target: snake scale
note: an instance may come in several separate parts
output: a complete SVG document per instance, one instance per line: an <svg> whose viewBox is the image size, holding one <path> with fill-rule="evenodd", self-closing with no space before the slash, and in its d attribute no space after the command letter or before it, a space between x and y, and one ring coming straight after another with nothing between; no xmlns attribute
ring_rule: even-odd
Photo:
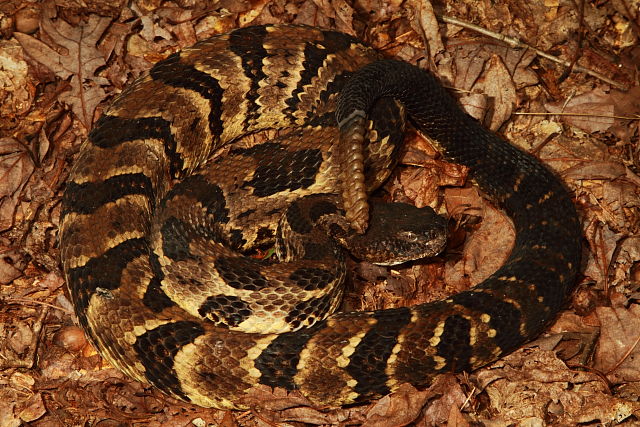
<svg viewBox="0 0 640 427"><path fill-rule="evenodd" d="M234 409L247 408L246 396L261 385L299 391L315 405L333 407L374 398L395 391L403 382L426 387L438 373L472 371L512 351L542 332L560 309L575 282L580 262L580 224L569 194L557 178L534 157L510 145L466 115L432 75L402 61L387 60L355 38L338 32L296 25L269 25L243 28L202 41L163 60L124 91L102 115L82 147L64 193L61 227L61 258L78 320L101 355L128 376L153 385L172 396L201 406ZM273 224L243 235L244 219L261 209L269 222L282 222L283 206L270 207L277 195L288 205L314 192L338 194L350 221L366 229L368 219L366 194L387 178L398 151L391 143L402 139L404 113L419 131L432 138L445 159L468 166L472 180L512 219L517 234L513 249L504 266L476 287L437 302L370 312L342 312L299 322L289 332L267 333L232 328L251 313L239 295L248 291L255 299L265 283L262 273L273 265L228 253L210 238L222 239L234 249L273 239ZM311 292L321 289L332 271L304 266L282 280ZM206 294L195 276L204 259L210 261L209 271L236 292L227 297ZM271 128L294 135L238 145L243 136ZM232 171L239 174L225 187L204 171L207 166L227 162L219 181ZM327 253L326 245L308 245L306 262ZM200 259L193 254L210 246L218 252ZM309 224L291 218L289 227L305 230ZM226 310L235 310L225 324L216 323ZM318 305L297 306L298 315ZM188 238L180 235L182 228L191 230ZM275 294L268 301L289 299ZM326 313L334 309L322 299ZM362 143L365 133L373 142Z"/></svg>

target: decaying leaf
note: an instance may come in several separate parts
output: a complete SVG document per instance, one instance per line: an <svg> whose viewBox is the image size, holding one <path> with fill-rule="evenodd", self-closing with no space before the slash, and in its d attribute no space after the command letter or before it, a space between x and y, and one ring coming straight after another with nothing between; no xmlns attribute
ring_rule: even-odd
<svg viewBox="0 0 640 427"><path fill-rule="evenodd" d="M21 190L33 172L34 168L33 162L29 155L27 148L12 138L0 138L0 231L5 230L13 225L13 216L16 206L19 201L19 195Z"/></svg>
<svg viewBox="0 0 640 427"><path fill-rule="evenodd" d="M601 333L595 361L595 368L606 374L608 379L615 384L630 381L640 381L640 306L635 304L627 306L627 298L618 293L612 293L611 298L611 307L597 307L596 312L601 324Z"/></svg>
<svg viewBox="0 0 640 427"><path fill-rule="evenodd" d="M31 84L27 73L28 69L27 64L24 60L21 47L15 40L0 40L0 116L9 117L21 114L25 112L31 107L32 95L29 89Z"/></svg>
<svg viewBox="0 0 640 427"><path fill-rule="evenodd" d="M511 115L516 104L516 89L510 74L503 62L497 55L493 55L488 62L484 72L478 84L482 86L482 92L488 96L493 100L493 106L491 119L488 127L495 132Z"/></svg>
<svg viewBox="0 0 640 427"><path fill-rule="evenodd" d="M623 421L640 408L640 403L627 401L610 395L609 391L599 376L593 373L567 369L564 363L551 351L524 349L495 363L492 368L481 371L476 375L480 384L489 397L494 416L491 421L508 425L530 419L531 425L544 425L547 421L551 424L572 425L599 421L603 423ZM478 419L483 425L489 419Z"/></svg>
<svg viewBox="0 0 640 427"><path fill-rule="evenodd" d="M57 44L56 48L66 53L60 53L45 43L31 36L20 33L14 34L26 52L35 60L46 66L58 76L63 79L71 78L71 90L64 93L60 99L70 105L73 111L87 129L91 127L96 106L104 99L106 93L101 86L109 83L106 79L95 75L96 70L105 65L105 60L96 46L98 41L111 21L111 19L90 14L88 20L74 27L60 18L55 21L49 15L42 18L41 29Z"/></svg>
<svg viewBox="0 0 640 427"><path fill-rule="evenodd" d="M447 263L445 274L446 283L458 289L467 289L470 285L479 283L499 268L510 253L510 249L513 245L514 237L514 230L511 221L494 207L484 203L474 188L464 188L460 189L452 188L446 190L447 211L453 214L470 213L483 217L480 227L469 236L465 245L462 257L459 261Z"/></svg>
<svg viewBox="0 0 640 427"><path fill-rule="evenodd" d="M566 102L547 103L545 106L550 113L564 113L561 117L563 121L587 132L605 131L614 124L614 102L611 95L606 93L600 87L588 92L584 93L573 98Z"/></svg>
<svg viewBox="0 0 640 427"><path fill-rule="evenodd" d="M433 59L444 50L444 45L439 30L438 22L432 6L430 2L425 0L410 0L415 16L411 21L411 25L419 35L423 36L428 44L430 57Z"/></svg>

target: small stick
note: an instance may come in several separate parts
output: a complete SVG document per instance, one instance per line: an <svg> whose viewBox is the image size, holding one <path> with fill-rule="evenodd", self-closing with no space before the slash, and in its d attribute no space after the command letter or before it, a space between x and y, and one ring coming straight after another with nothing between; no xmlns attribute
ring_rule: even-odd
<svg viewBox="0 0 640 427"><path fill-rule="evenodd" d="M538 55L552 61L563 65L567 67L573 66L571 62L549 54L541 50L531 46L523 42L516 38L500 34L470 23L465 22L453 17L443 15L439 17L445 22L475 31L505 43L514 48L528 49L534 52ZM599 79L621 90L625 91L629 89L622 84L612 80L598 72L576 64L572 67L574 71L581 72Z"/></svg>

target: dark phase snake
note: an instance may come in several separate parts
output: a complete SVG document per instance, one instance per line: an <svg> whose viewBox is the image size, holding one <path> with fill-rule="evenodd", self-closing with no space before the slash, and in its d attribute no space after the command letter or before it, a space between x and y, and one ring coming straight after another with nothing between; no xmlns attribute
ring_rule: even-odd
<svg viewBox="0 0 640 427"><path fill-rule="evenodd" d="M534 157L510 145L465 114L431 74L403 62L385 59L350 35L303 26L276 25L243 28L201 42L160 62L123 92L98 121L79 153L64 194L61 228L61 255L69 290L80 323L102 356L130 377L153 384L170 395L198 405L222 408L246 408L246 398L259 384L299 391L316 405L338 406L386 395L404 383L427 386L438 373L474 370L512 351L542 332L559 310L572 289L580 263L580 224L569 194L557 178ZM472 180L512 219L517 237L509 258L499 270L474 288L434 303L372 312L347 312L309 320L309 307L333 309L322 297L301 305L277 294L277 285L262 298L257 292L268 287L262 274L274 265L227 254L217 240L222 240L235 250L275 239L273 231L287 206L315 193L336 193L355 229L368 227L367 195L387 178L397 157L404 111L418 130L434 140L445 159L468 166ZM293 332L263 334L233 329L249 316L244 292L268 305L279 299L292 306L284 322L298 321ZM333 273L311 264L327 253L327 245L306 245L303 267L285 271L283 281L314 294ZM197 270L206 258L210 274L233 290L229 296L218 296L202 289ZM244 136L268 129L280 130L283 136L255 143L237 142ZM307 224L286 213L285 225L306 232ZM257 220L256 212L266 216L253 233L243 230ZM312 218L334 213L327 207L306 214ZM223 171L209 176L205 168L218 162ZM217 249L214 255L199 254L210 245ZM233 183L224 171L234 169Z"/></svg>

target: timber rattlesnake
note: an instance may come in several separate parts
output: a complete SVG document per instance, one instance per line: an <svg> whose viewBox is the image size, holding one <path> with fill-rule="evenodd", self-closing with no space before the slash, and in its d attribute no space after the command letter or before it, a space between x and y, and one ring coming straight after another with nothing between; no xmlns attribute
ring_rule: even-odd
<svg viewBox="0 0 640 427"><path fill-rule="evenodd" d="M70 294L82 326L104 358L131 377L154 385L173 396L206 407L245 408L245 396L259 384L299 391L317 405L337 406L384 395L406 382L424 387L437 373L476 369L513 350L540 333L559 310L574 283L580 260L580 224L565 188L540 162L490 133L463 112L432 75L402 62L387 60L352 37L336 32L301 26L275 25L244 28L206 40L161 61L120 95L99 120L81 150L64 195L61 229L61 254ZM472 179L512 218L517 234L512 254L498 271L475 288L434 303L374 312L337 313L296 331L279 334L248 333L213 324L226 304L237 310L226 320L235 325L248 313L240 298L212 301L190 275L199 262L179 267L214 238L226 239L233 248L272 237L273 226L260 227L249 239L242 234L243 221L278 192L287 203L313 192L341 193L348 218L357 229L367 227L366 194L388 177L402 132L403 107L419 130L435 140L445 158L469 166ZM246 168L232 186L225 188L200 170L221 148L243 136L265 129L280 129L310 141L301 147L288 148L288 137L231 148L232 154L245 159L231 169ZM254 263L235 256L214 256L212 273L239 291L256 291L265 283ZM286 279L313 290L328 272L306 266ZM321 168L338 170L324 187L317 187ZM275 223L284 206L264 212ZM171 189L171 178L180 178L192 183ZM363 131L376 140L362 147ZM190 227L190 238L181 237L180 230ZM343 134L336 131L335 109ZM159 239L159 246L152 250L151 241ZM373 125L363 118L370 111ZM386 123L401 123L397 130ZM161 211L164 219L153 219Z"/></svg>

